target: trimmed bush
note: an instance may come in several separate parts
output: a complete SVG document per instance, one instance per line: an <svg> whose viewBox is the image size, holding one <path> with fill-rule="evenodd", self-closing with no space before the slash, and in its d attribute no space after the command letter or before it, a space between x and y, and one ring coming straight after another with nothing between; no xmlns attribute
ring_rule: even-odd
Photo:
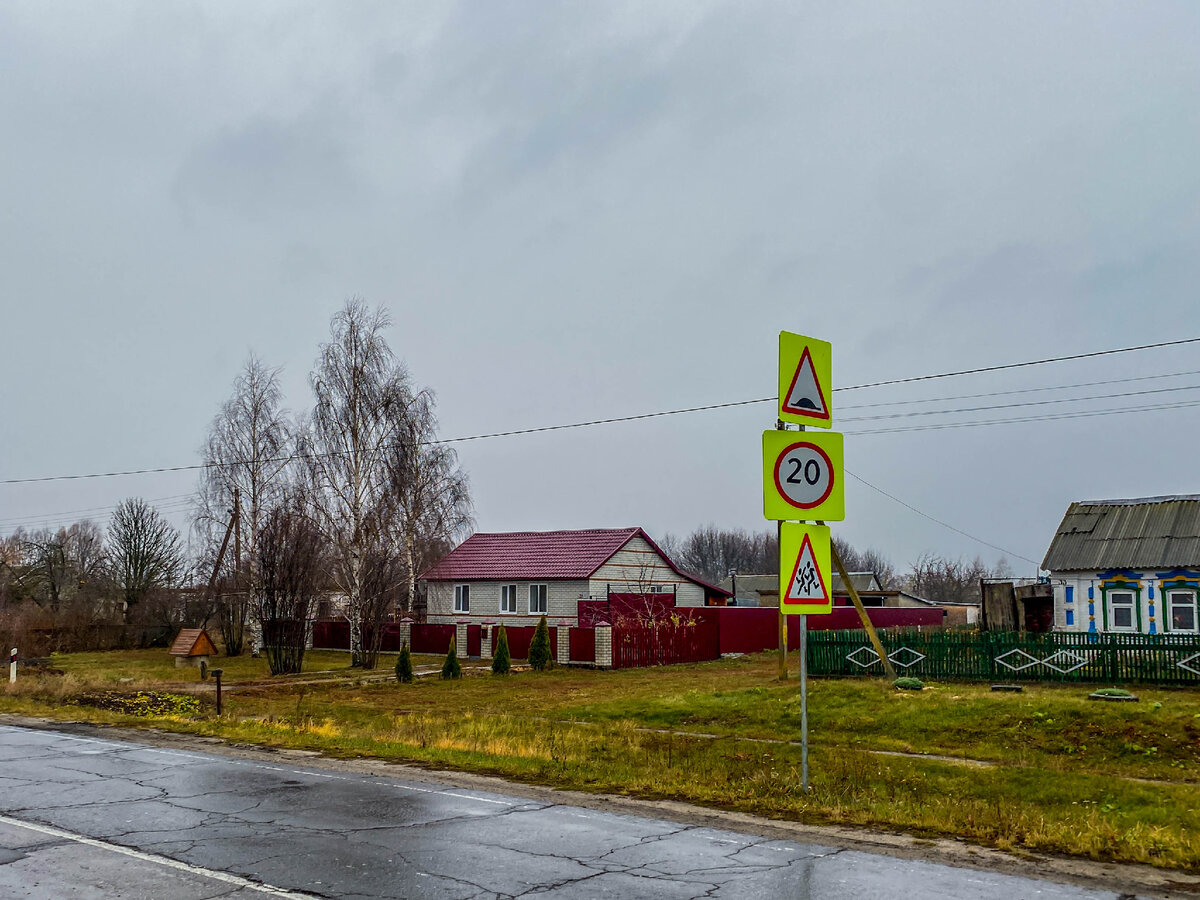
<svg viewBox="0 0 1200 900"><path fill-rule="evenodd" d="M529 662L532 669L536 671L543 671L551 665L553 660L551 651L550 640L546 617L542 615L537 625L529 648Z"/></svg>
<svg viewBox="0 0 1200 900"><path fill-rule="evenodd" d="M451 637L449 648L441 672L441 679L458 679L462 677L462 673L461 666L457 658L456 641L456 637Z"/></svg>
<svg viewBox="0 0 1200 900"><path fill-rule="evenodd" d="M923 690L924 686L923 682L917 678L909 676L903 676L898 678L894 682L894 688L901 690L909 690L918 691Z"/></svg>
<svg viewBox="0 0 1200 900"><path fill-rule="evenodd" d="M395 673L397 681L401 683L412 683L414 679L414 673L410 650L407 641L402 646L395 667Z"/></svg>
<svg viewBox="0 0 1200 900"><path fill-rule="evenodd" d="M506 675L510 673L511 663L509 647L505 626L500 625L498 629L495 654L492 663L492 673L499 675Z"/></svg>

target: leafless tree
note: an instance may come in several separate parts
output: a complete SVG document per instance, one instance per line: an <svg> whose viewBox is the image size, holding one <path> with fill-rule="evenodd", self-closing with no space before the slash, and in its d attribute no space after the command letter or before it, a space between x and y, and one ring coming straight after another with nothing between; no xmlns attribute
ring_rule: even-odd
<svg viewBox="0 0 1200 900"><path fill-rule="evenodd" d="M908 589L918 596L935 601L955 603L967 601L979 602L979 584L981 579L989 577L993 574L978 556L971 562L960 559L950 559L926 552L914 562L907 581Z"/></svg>
<svg viewBox="0 0 1200 900"><path fill-rule="evenodd" d="M327 562L327 545L302 496L295 494L282 501L267 513L256 543L258 578L254 592L253 613L264 639L263 647L272 675L301 672L310 615L324 581Z"/></svg>
<svg viewBox="0 0 1200 900"><path fill-rule="evenodd" d="M205 465L198 490L193 526L204 548L203 554L211 571L230 518L236 492L240 508L234 544L241 557L230 549L222 566L218 610L227 654L237 656L242 652L249 604L247 598L254 595L258 584L257 543L268 510L278 503L286 481L292 437L287 417L281 408L282 395L278 379L279 373L251 354L234 383L233 392L210 425L204 452Z"/></svg>
<svg viewBox="0 0 1200 900"><path fill-rule="evenodd" d="M709 581L720 581L732 568L743 574L776 572L778 565L778 545L774 531L748 532L742 529L722 529L710 524L698 528L681 540L668 536L662 542L663 550L682 568Z"/></svg>
<svg viewBox="0 0 1200 900"><path fill-rule="evenodd" d="M380 633L378 596L369 592L382 590L394 599L392 587L381 584L380 573L393 573L396 567L380 565L380 559L396 552L397 541L393 522L382 512L389 508L392 485L388 464L389 448L413 398L407 373L394 356L383 333L390 321L383 309L371 311L362 300L354 298L332 318L330 341L323 345L310 381L317 402L300 445L321 526L333 548L332 575L347 599L353 661L361 665L374 660L364 656L364 630ZM375 567L368 584L368 565Z"/></svg>
<svg viewBox="0 0 1200 900"><path fill-rule="evenodd" d="M387 447L386 458L388 481L384 513L396 526L403 563L404 589L398 605L403 612L410 610L416 591L416 579L433 551L452 543L471 527L472 519L467 477L458 465L455 452L443 444L436 443L436 421L432 391L422 390L415 394L395 422Z"/></svg>
<svg viewBox="0 0 1200 900"><path fill-rule="evenodd" d="M177 530L162 518L155 509L140 498L130 498L120 503L116 509L108 529L107 542L109 548L110 572L124 602L126 623L130 622L139 608L154 592L179 582L184 570L184 559L181 540Z"/></svg>
<svg viewBox="0 0 1200 900"><path fill-rule="evenodd" d="M898 577L891 561L879 551L872 548L861 550L855 549L845 538L836 535L832 536L832 543L848 572L872 572L878 579L882 589L892 589L898 587Z"/></svg>

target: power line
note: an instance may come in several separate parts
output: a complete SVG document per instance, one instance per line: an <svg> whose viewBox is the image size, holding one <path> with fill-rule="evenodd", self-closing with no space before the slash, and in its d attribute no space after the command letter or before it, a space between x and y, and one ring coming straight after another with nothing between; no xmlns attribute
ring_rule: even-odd
<svg viewBox="0 0 1200 900"><path fill-rule="evenodd" d="M1200 390L1200 385L1187 385L1168 388L1160 388L1141 391L1125 392L1070 398L1059 398L1046 400L949 409L917 411L845 418L842 422L853 422L872 421L920 416L926 416L981 412L1004 409L1025 408L1067 403L1073 403L1184 391Z"/></svg>
<svg viewBox="0 0 1200 900"><path fill-rule="evenodd" d="M1200 337L1190 338L1121 348L1048 358L1023 362L981 367L951 372L868 383L841 388L844 391L903 384L951 377L1042 365L1137 351L1189 344L1200 342Z"/></svg>
<svg viewBox="0 0 1200 900"><path fill-rule="evenodd" d="M980 538L928 514L890 493L867 481L847 468L846 473L867 487L925 518L948 529L979 543L1001 552L1008 556L1012 556L1030 563L1040 569L1041 563Z"/></svg>
<svg viewBox="0 0 1200 900"><path fill-rule="evenodd" d="M1128 413L1140 413L1154 411L1195 408L1200 405L1200 400L1104 409L1099 410L986 420L940 423L854 431L846 431L845 434L856 436L939 430L947 429L1062 420Z"/></svg>
<svg viewBox="0 0 1200 900"><path fill-rule="evenodd" d="M714 404L522 429L517 429L429 441L428 444L448 444L556 431L634 421L778 401L776 396ZM1200 337L1191 338L1005 364L848 386L836 390L846 391L903 384L1070 361L1200 342ZM0 485L13 485L203 470L238 464L234 463L209 463L145 468L132 470L8 479L0 480ZM300 458L297 454L268 459L264 462L289 462Z"/></svg>
<svg viewBox="0 0 1200 900"><path fill-rule="evenodd" d="M905 400L894 400L867 404L839 405L838 412L854 410L912 405L955 400L979 399L1091 387L1112 385L1196 375L1200 375L1200 369L1188 371L1070 384L987 392L983 393Z"/></svg>

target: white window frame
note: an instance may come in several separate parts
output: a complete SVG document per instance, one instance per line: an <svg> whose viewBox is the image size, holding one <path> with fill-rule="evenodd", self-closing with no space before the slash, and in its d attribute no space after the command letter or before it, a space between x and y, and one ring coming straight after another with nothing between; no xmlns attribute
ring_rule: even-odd
<svg viewBox="0 0 1200 900"><path fill-rule="evenodd" d="M1169 633L1190 634L1200 633L1200 603L1198 603L1197 592L1192 589L1168 589L1166 593L1166 615ZM1192 611L1193 627L1189 629L1176 628L1174 625L1173 612L1176 605L1175 600L1176 596L1187 597L1187 601L1178 605L1190 607Z"/></svg>
<svg viewBox="0 0 1200 900"><path fill-rule="evenodd" d="M454 613L470 613L470 584L456 584L454 587Z"/></svg>
<svg viewBox="0 0 1200 900"><path fill-rule="evenodd" d="M1107 592L1108 612L1108 631L1136 633L1138 630L1138 617L1136 605L1139 601L1138 592L1131 590L1111 590ZM1117 608L1129 608L1131 622L1129 626L1118 626L1115 621L1115 613ZM1119 596L1126 596L1130 598L1129 603L1114 603L1115 598Z"/></svg>
<svg viewBox="0 0 1200 900"><path fill-rule="evenodd" d="M548 590L546 584L528 584L528 612L532 614L545 615L547 612L548 600Z"/></svg>
<svg viewBox="0 0 1200 900"><path fill-rule="evenodd" d="M517 584L503 584L500 589L499 612L507 614L514 614L518 612L516 599L517 593Z"/></svg>

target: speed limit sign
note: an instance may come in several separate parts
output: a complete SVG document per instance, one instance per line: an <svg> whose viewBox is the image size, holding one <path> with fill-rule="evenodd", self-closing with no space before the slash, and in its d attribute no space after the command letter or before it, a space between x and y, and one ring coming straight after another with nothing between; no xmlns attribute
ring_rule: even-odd
<svg viewBox="0 0 1200 900"><path fill-rule="evenodd" d="M839 433L767 431L763 434L764 513L766 519L837 521L845 519L843 469L843 436Z"/></svg>

